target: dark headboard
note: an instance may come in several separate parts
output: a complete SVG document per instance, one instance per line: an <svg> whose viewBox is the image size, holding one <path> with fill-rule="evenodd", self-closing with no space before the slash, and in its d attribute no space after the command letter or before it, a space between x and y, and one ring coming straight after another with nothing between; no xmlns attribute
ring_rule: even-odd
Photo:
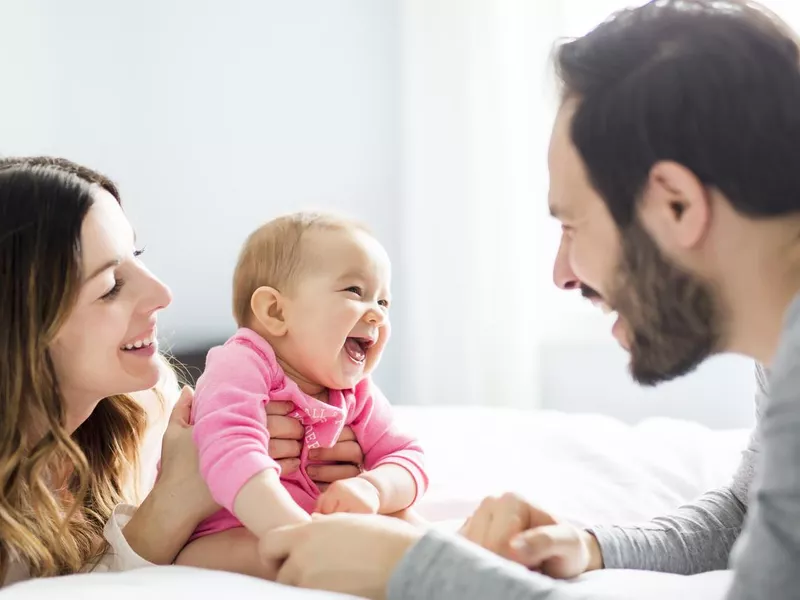
<svg viewBox="0 0 800 600"><path fill-rule="evenodd" d="M189 350L182 352L175 352L173 355L173 360L181 382L190 385L194 387L197 380L204 370L206 357L208 351L211 347L200 348Z"/></svg>

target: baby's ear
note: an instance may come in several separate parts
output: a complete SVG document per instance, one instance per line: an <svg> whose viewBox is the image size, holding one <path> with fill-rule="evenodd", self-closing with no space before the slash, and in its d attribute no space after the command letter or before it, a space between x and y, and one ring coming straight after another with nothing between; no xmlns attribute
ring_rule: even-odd
<svg viewBox="0 0 800 600"><path fill-rule="evenodd" d="M266 286L262 286L255 290L252 295L250 304L254 319L261 325L266 332L272 336L279 337L285 335L287 331L287 326L284 311L284 298L276 289Z"/></svg>

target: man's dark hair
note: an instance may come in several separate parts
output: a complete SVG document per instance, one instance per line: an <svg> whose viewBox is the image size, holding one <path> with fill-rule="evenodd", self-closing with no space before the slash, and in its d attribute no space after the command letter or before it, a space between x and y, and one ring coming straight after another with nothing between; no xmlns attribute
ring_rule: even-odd
<svg viewBox="0 0 800 600"><path fill-rule="evenodd" d="M800 67L796 39L789 27L768 10L749 2L709 0L657 0L637 8L621 11L586 35L559 45L554 58L564 100L574 98L578 102L571 126L571 137L586 166L592 184L603 198L619 228L626 228L635 216L635 206L655 162L671 159L691 170L705 186L719 190L739 212L752 217L768 217L800 211Z"/></svg>

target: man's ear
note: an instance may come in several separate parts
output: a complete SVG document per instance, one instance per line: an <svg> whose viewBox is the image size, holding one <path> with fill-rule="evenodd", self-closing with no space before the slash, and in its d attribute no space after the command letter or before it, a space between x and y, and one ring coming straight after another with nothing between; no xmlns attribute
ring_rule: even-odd
<svg viewBox="0 0 800 600"><path fill-rule="evenodd" d="M263 327L266 332L273 336L278 337L285 335L288 329L284 313L285 301L282 295L276 289L266 286L261 286L252 293L250 306L254 319Z"/></svg>
<svg viewBox="0 0 800 600"><path fill-rule="evenodd" d="M709 229L711 217L711 198L707 189L692 171L676 162L668 161L660 161L652 167L643 197L639 207L639 216L644 226L662 248L668 252L681 252L697 246L702 240Z"/></svg>

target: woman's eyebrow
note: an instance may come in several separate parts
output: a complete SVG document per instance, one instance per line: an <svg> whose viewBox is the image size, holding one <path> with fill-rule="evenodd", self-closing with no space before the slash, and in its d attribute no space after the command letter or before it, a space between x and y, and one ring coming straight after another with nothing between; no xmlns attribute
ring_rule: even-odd
<svg viewBox="0 0 800 600"><path fill-rule="evenodd" d="M117 258L108 261L96 269L91 274L86 280L87 281L91 280L98 276L104 272L109 269L121 265L121 259Z"/></svg>

